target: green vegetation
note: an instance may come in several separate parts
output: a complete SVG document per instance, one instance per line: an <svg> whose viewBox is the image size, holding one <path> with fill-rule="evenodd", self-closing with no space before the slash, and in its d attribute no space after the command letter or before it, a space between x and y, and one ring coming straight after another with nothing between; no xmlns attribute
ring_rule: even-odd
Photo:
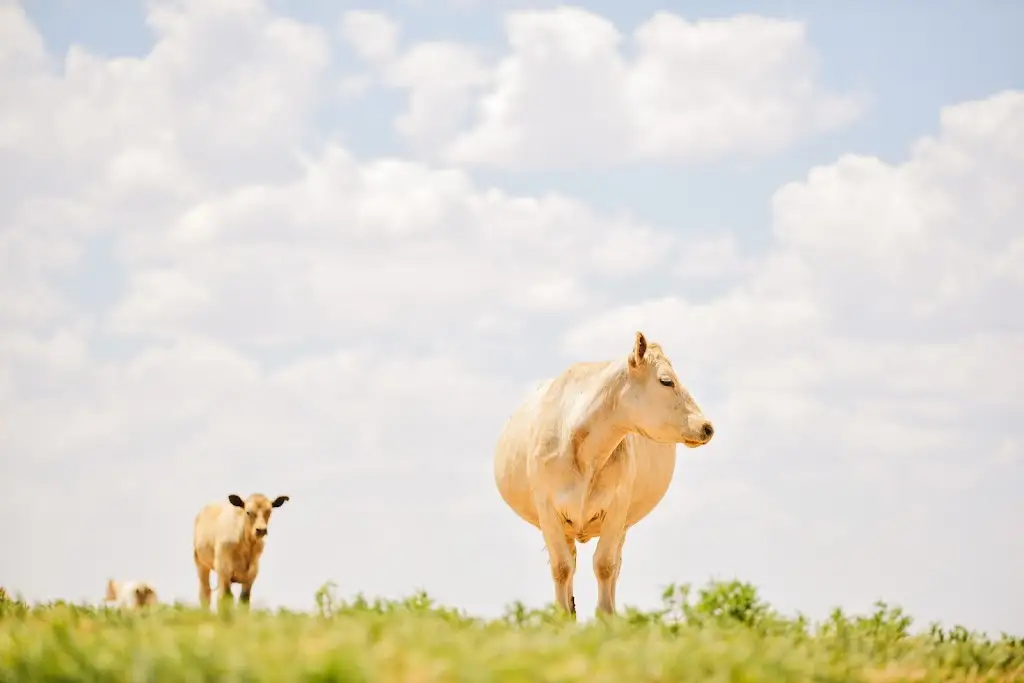
<svg viewBox="0 0 1024 683"><path fill-rule="evenodd" d="M990 681L1024 680L1024 639L1002 636L996 640L958 627L947 631L936 625L915 635L909 616L882 603L868 616L848 616L837 610L823 624L782 616L761 600L752 586L738 582L711 583L697 592L674 586L665 591L663 609L649 614L628 608L614 619L577 624L560 617L552 608L533 610L514 604L500 620L482 620L436 605L423 592L401 601L337 601L330 583L317 592L315 613L229 609L217 614L182 606L162 606L139 614L60 603L31 606L0 592L0 683L19 681L350 681L468 681L638 683L648 681L799 681L803 682Z"/></svg>

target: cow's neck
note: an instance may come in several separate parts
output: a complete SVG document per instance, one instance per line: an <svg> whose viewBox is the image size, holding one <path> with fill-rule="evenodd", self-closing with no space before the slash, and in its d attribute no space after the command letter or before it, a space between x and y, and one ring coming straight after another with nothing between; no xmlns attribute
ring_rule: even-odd
<svg viewBox="0 0 1024 683"><path fill-rule="evenodd" d="M628 367L623 362L610 362L601 374L599 381L602 387L594 398L584 417L572 432L572 449L575 468L581 473L593 475L605 465L613 452L630 430L628 422L619 418L619 397L628 374Z"/></svg>
<svg viewBox="0 0 1024 683"><path fill-rule="evenodd" d="M601 417L590 420L576 429L573 435L573 449L575 466L580 473L593 475L605 465L616 448L626 436L629 431L628 427L615 420L612 412Z"/></svg>

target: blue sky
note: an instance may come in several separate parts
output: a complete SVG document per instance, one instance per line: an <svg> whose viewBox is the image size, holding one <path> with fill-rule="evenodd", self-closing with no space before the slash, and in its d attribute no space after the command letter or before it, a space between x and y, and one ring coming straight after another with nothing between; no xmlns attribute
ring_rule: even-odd
<svg viewBox="0 0 1024 683"><path fill-rule="evenodd" d="M3 514L19 519L1 574L30 598L97 599L107 575L153 580L164 599L195 600L189 526L200 505L233 492L292 496L275 517L255 600L304 607L322 581L334 578L344 593L405 594L418 587L477 613L494 613L511 600L546 603L552 591L540 535L501 505L489 461L501 425L529 387L573 362L627 353L638 327L660 342L718 430L712 445L679 453L676 480L659 508L629 533L619 602L652 605L665 583L734 575L755 582L780 608L822 616L834 605L863 610L881 596L921 617L987 629L1024 630L1019 572L1024 552L1010 525L1022 512L1015 484L1024 472L1019 398L1024 326L1011 307L1022 291L1024 51L1015 37L1024 9L1009 2L869 3L588 3L560 13L551 4L247 2L54 2L7 3L0 76L13 104L0 122L0 168L9 182L0 209L0 407L11 417L0 437L6 471ZM594 604L591 546L583 546L575 588L582 613ZM639 46L628 38L645 21L691 51ZM361 59L359 39L391 24L401 40ZM719 19L724 43L688 23L652 20L659 9L687 20ZM411 133L397 122L420 94L426 104ZM144 23L149 10L175 18L156 33ZM341 30L347 12L367 23L355 38ZM523 52L510 49L505 26L521 31ZM623 35L617 47L607 48L604 21ZM365 87L343 96L342 83L357 75ZM562 69L579 76L571 88L553 78ZM746 21L747 13L789 22Z"/></svg>

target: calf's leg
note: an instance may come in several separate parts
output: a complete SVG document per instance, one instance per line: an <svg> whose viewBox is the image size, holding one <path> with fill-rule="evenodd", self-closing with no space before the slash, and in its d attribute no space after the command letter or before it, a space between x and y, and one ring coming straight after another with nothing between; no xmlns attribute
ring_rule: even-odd
<svg viewBox="0 0 1024 683"><path fill-rule="evenodd" d="M215 557L214 566L214 570L217 574L218 590L218 603L222 606L233 602L233 596L231 588L232 567L230 558L225 554L218 551Z"/></svg>
<svg viewBox="0 0 1024 683"><path fill-rule="evenodd" d="M254 580L250 580L242 583L239 598L240 603L247 605L250 603L250 598Z"/></svg>
<svg viewBox="0 0 1024 683"><path fill-rule="evenodd" d="M211 597L210 580L211 569L202 564L199 558L198 553L194 551L194 558L199 584L199 599L201 606L205 608L209 606Z"/></svg>

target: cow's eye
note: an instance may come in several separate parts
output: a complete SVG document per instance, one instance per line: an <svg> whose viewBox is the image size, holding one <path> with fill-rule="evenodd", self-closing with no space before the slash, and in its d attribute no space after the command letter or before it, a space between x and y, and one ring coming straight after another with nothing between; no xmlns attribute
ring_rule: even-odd
<svg viewBox="0 0 1024 683"><path fill-rule="evenodd" d="M254 511L247 511L247 515L251 518L255 518L256 515Z"/></svg>
<svg viewBox="0 0 1024 683"><path fill-rule="evenodd" d="M666 378L662 378L661 377L660 382L663 386L669 387L673 387L674 386L674 382L672 379Z"/></svg>

